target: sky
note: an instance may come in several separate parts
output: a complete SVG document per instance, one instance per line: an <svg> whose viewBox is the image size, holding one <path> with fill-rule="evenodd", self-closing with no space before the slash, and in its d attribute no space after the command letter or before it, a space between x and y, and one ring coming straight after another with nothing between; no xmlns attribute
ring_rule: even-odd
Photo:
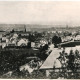
<svg viewBox="0 0 80 80"><path fill-rule="evenodd" d="M29 1L31 2L27 1L0 1L0 23L5 24L39 24L44 25L42 24L47 25L70 25L74 26L76 25L80 25L80 1Z"/></svg>

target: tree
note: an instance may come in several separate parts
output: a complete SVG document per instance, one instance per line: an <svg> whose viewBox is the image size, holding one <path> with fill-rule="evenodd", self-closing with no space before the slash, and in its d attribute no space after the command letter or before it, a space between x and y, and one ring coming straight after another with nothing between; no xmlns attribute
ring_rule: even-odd
<svg viewBox="0 0 80 80"><path fill-rule="evenodd" d="M68 58L69 59L68 64L68 68L72 70L73 72L75 67L74 64L75 57L73 51L74 50L71 50L69 55Z"/></svg>
<svg viewBox="0 0 80 80"><path fill-rule="evenodd" d="M57 44L58 40L58 37L56 36L55 35L52 39L52 43Z"/></svg>
<svg viewBox="0 0 80 80"><path fill-rule="evenodd" d="M61 43L62 41L60 36L58 39L58 43Z"/></svg>
<svg viewBox="0 0 80 80"><path fill-rule="evenodd" d="M35 40L35 36L34 36L30 34L29 37L29 41L34 42Z"/></svg>
<svg viewBox="0 0 80 80"><path fill-rule="evenodd" d="M61 37L55 36L52 38L52 43L57 44L61 43L62 42Z"/></svg>
<svg viewBox="0 0 80 80"><path fill-rule="evenodd" d="M12 29L11 33L14 33L14 29Z"/></svg>
<svg viewBox="0 0 80 80"><path fill-rule="evenodd" d="M27 48L31 48L31 42L28 42Z"/></svg>

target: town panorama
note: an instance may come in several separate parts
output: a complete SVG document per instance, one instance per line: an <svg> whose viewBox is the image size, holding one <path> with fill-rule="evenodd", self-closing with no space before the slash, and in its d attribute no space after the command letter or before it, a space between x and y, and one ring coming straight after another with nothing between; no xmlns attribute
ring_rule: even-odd
<svg viewBox="0 0 80 80"><path fill-rule="evenodd" d="M9 27L7 28L3 27L0 27L0 78L4 78L11 79L11 78L18 79L80 79L80 28L79 26L75 27L71 27L67 25L64 27L54 27L54 25L48 28L49 25L33 25L27 24L29 25L23 24L3 24L0 26L5 26ZM37 27L32 27L32 26L36 26ZM11 26L12 27L10 27L7 26ZM15 26L17 27L14 27Z"/></svg>

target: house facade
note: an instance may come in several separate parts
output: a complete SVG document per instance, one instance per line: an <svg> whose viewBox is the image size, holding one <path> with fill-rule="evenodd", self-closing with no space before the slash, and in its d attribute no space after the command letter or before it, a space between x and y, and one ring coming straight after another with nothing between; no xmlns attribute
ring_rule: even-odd
<svg viewBox="0 0 80 80"><path fill-rule="evenodd" d="M17 42L17 46L27 46L28 42L28 39L21 39Z"/></svg>

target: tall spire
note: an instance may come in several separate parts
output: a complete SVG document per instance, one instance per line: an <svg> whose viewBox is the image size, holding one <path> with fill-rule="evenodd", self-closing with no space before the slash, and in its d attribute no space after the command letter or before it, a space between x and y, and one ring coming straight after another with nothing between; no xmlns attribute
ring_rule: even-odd
<svg viewBox="0 0 80 80"><path fill-rule="evenodd" d="M67 26L66 24L66 28L69 28L68 24Z"/></svg>
<svg viewBox="0 0 80 80"><path fill-rule="evenodd" d="M24 25L24 30L26 33L26 25Z"/></svg>

